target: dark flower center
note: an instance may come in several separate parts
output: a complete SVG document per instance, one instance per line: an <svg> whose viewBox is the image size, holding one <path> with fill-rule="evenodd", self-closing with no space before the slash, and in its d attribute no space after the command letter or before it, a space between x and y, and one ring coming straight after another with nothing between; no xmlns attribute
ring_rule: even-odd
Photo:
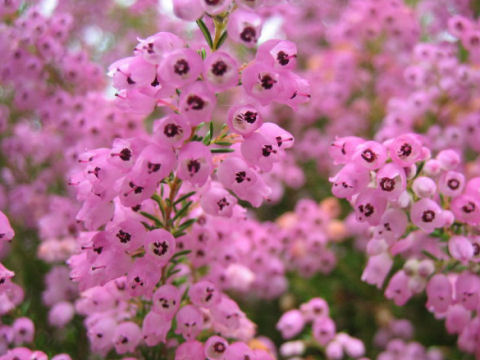
<svg viewBox="0 0 480 360"><path fill-rule="evenodd" d="M390 192L394 190L395 188L395 183L394 179L393 179L385 177L383 178L382 178L380 182L380 186L382 190Z"/></svg>
<svg viewBox="0 0 480 360"><path fill-rule="evenodd" d="M227 64L224 61L220 60L219 60L212 65L211 71L214 75L218 76L222 76L227 72L228 68Z"/></svg>
<svg viewBox="0 0 480 360"><path fill-rule="evenodd" d="M460 184L460 182L456 179L451 179L449 180L448 180L447 184L450 189L455 190L459 188Z"/></svg>
<svg viewBox="0 0 480 360"><path fill-rule="evenodd" d="M470 213L474 211L475 211L476 207L474 203L470 201L462 207L462 210L466 213Z"/></svg>
<svg viewBox="0 0 480 360"><path fill-rule="evenodd" d="M191 109L196 110L202 110L205 105L205 101L200 97L196 95L190 95L187 100L187 104L189 105Z"/></svg>
<svg viewBox="0 0 480 360"><path fill-rule="evenodd" d="M369 163L371 163L376 160L377 157L375 153L370 149L367 149L363 151L361 155L362 158Z"/></svg>
<svg viewBox="0 0 480 360"><path fill-rule="evenodd" d="M273 146L271 145L264 145L262 149L262 155L266 157L270 156L273 151L273 153L277 152L273 150Z"/></svg>
<svg viewBox="0 0 480 360"><path fill-rule="evenodd" d="M128 233L123 231L124 230L119 230L116 236L120 241L120 242L125 244L131 240L131 234Z"/></svg>
<svg viewBox="0 0 480 360"><path fill-rule="evenodd" d="M174 66L174 72L179 75L184 75L188 73L190 69L188 62L184 59L181 59L177 61Z"/></svg>
<svg viewBox="0 0 480 360"><path fill-rule="evenodd" d="M125 148L120 151L120 158L124 161L129 161L132 155L131 150L127 148Z"/></svg>
<svg viewBox="0 0 480 360"><path fill-rule="evenodd" d="M225 344L221 342L216 342L218 343L215 343L213 347L215 352L219 353L223 353L226 349Z"/></svg>
<svg viewBox="0 0 480 360"><path fill-rule="evenodd" d="M175 136L183 133L183 131L181 127L175 124L171 123L169 124L167 124L164 129L164 134L168 137L173 137Z"/></svg>
<svg viewBox="0 0 480 360"><path fill-rule="evenodd" d="M364 205L360 205L359 208L360 212L364 214L366 217L370 217L374 212L374 206L369 203L368 203Z"/></svg>
<svg viewBox="0 0 480 360"><path fill-rule="evenodd" d="M161 169L161 164L148 162L148 173L150 174L154 172L156 172Z"/></svg>
<svg viewBox="0 0 480 360"><path fill-rule="evenodd" d="M248 43L255 41L256 41L256 29L250 26L246 26L240 34L240 38L244 41Z"/></svg>
<svg viewBox="0 0 480 360"><path fill-rule="evenodd" d="M156 255L161 256L165 254L167 252L168 248L168 243L164 241L162 242L154 242L153 245L154 246L153 253Z"/></svg>
<svg viewBox="0 0 480 360"><path fill-rule="evenodd" d="M277 61L278 61L280 65L284 66L288 64L290 60L290 58L288 54L283 51L280 51L277 55Z"/></svg>
<svg viewBox="0 0 480 360"><path fill-rule="evenodd" d="M435 219L435 215L434 211L430 210L427 210L423 212L422 216L422 220L425 222L431 222Z"/></svg>
<svg viewBox="0 0 480 360"><path fill-rule="evenodd" d="M228 206L230 205L226 198L224 198L220 199L217 203L218 207L219 205L220 210L223 210L223 208Z"/></svg>
<svg viewBox="0 0 480 360"><path fill-rule="evenodd" d="M276 82L271 75L267 74L260 77L261 86L265 89L268 90L272 88Z"/></svg>
<svg viewBox="0 0 480 360"><path fill-rule="evenodd" d="M241 183L245 180L250 181L249 177L248 179L245 171L240 171L235 174L235 179L237 183Z"/></svg>
<svg viewBox="0 0 480 360"><path fill-rule="evenodd" d="M398 152L400 157L407 157L411 155L412 151L412 147L410 144L406 143L404 143L400 148L399 152Z"/></svg>
<svg viewBox="0 0 480 360"><path fill-rule="evenodd" d="M191 174L192 175L198 172L199 171L201 166L198 160L190 160L187 165L187 168L188 170Z"/></svg>

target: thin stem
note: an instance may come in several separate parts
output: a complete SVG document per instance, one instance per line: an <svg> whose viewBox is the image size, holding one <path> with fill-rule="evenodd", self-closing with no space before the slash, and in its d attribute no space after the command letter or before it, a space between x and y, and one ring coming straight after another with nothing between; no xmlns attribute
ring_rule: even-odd
<svg viewBox="0 0 480 360"><path fill-rule="evenodd" d="M181 180L177 177L175 177L175 178L171 184L170 183L170 188L169 201L167 201L165 212L165 229L169 232L171 228L170 225L171 213L174 207L173 205L174 203L175 198L180 188Z"/></svg>

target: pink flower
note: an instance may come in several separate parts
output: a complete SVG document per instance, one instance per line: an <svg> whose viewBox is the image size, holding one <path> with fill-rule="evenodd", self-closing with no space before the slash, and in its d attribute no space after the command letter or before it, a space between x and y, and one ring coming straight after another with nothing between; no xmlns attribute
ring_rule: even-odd
<svg viewBox="0 0 480 360"><path fill-rule="evenodd" d="M315 340L322 346L326 346L334 337L336 330L336 326L332 319L326 316L320 317L314 320L312 328L312 333Z"/></svg>
<svg viewBox="0 0 480 360"><path fill-rule="evenodd" d="M167 54L163 59L158 69L158 75L162 81L167 83L176 87L183 87L196 81L198 77L203 71L203 62L201 56L195 51L188 48L175 50Z"/></svg>
<svg viewBox="0 0 480 360"><path fill-rule="evenodd" d="M205 121L210 121L211 116L216 103L216 99L214 95L207 87L204 82L196 81L182 90L179 102L180 113L187 119L190 124L195 126Z"/></svg>
<svg viewBox="0 0 480 360"><path fill-rule="evenodd" d="M181 308L178 312L176 316L177 326L176 333L181 335L187 340L192 340L202 331L203 327L203 318L201 313L198 308L192 305L186 305Z"/></svg>
<svg viewBox="0 0 480 360"><path fill-rule="evenodd" d="M194 142L184 145L178 156L178 162L179 164L177 172L177 176L181 179L187 181L196 186L202 186L208 179L213 169L212 156L207 146L199 142Z"/></svg>
<svg viewBox="0 0 480 360"><path fill-rule="evenodd" d="M261 34L262 26L262 18L257 14L255 12L244 9L238 9L231 14L227 27L228 33L230 38L236 42L242 43L244 45L248 47L254 47Z"/></svg>
<svg viewBox="0 0 480 360"><path fill-rule="evenodd" d="M223 338L219 336L211 336L205 343L205 356L210 360L219 360L224 359L225 353L229 345L227 341Z"/></svg>
<svg viewBox="0 0 480 360"><path fill-rule="evenodd" d="M276 326L277 329L281 332L284 339L289 339L299 334L304 328L305 322L303 315L299 310L289 310L281 316Z"/></svg>
<svg viewBox="0 0 480 360"><path fill-rule="evenodd" d="M373 285L375 285L379 288L381 288L384 282L386 277L392 268L393 262L392 258L386 253L384 252L377 255L370 257L361 277L361 280Z"/></svg>
<svg viewBox="0 0 480 360"><path fill-rule="evenodd" d="M355 201L355 211L357 220L361 222L366 221L372 225L378 225L382 216L386 209L387 202L385 198L381 195L379 191L374 189L366 189L359 194Z"/></svg>
<svg viewBox="0 0 480 360"><path fill-rule="evenodd" d="M181 294L179 289L172 285L168 284L160 286L154 293L152 300L152 311L162 316L162 318L169 320L173 319L180 306Z"/></svg>
<svg viewBox="0 0 480 360"><path fill-rule="evenodd" d="M222 51L215 51L206 58L203 73L205 78L208 82L208 85L215 91L222 91L237 86L239 81L239 66L237 60L227 53Z"/></svg>
<svg viewBox="0 0 480 360"><path fill-rule="evenodd" d="M424 198L414 203L411 207L411 219L414 224L424 231L430 233L435 229L443 226L443 219L441 216L442 211L438 204L434 201L426 198Z"/></svg>
<svg viewBox="0 0 480 360"><path fill-rule="evenodd" d="M432 311L436 313L443 313L447 311L448 307L452 301L452 287L449 280L445 275L441 274L435 274L430 280L427 285L426 291L428 299L426 306Z"/></svg>
<svg viewBox="0 0 480 360"><path fill-rule="evenodd" d="M387 287L385 291L385 297L394 301L397 306L403 306L409 300L412 295L412 293L408 285L409 278L403 270L400 270L391 278Z"/></svg>
<svg viewBox="0 0 480 360"><path fill-rule="evenodd" d="M422 144L416 135L410 134L406 134L400 136L396 138L390 143L388 145L389 152L391 157L394 162L403 167L409 166L422 159Z"/></svg>

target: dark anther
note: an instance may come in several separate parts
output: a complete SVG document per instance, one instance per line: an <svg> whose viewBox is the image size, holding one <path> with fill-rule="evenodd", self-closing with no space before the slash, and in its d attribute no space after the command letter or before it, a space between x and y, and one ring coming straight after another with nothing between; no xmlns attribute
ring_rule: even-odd
<svg viewBox="0 0 480 360"><path fill-rule="evenodd" d="M199 161L197 160L193 160L193 159L189 161L187 165L187 168L191 175L192 175L198 172L199 171L201 166Z"/></svg>
<svg viewBox="0 0 480 360"><path fill-rule="evenodd" d="M226 349L225 344L221 342L216 342L218 343L215 343L213 347L215 352L218 353L223 353Z"/></svg>
<svg viewBox="0 0 480 360"><path fill-rule="evenodd" d="M273 150L273 146L271 145L264 145L262 149L262 155L266 157L270 156L273 151L273 153L277 152Z"/></svg>
<svg viewBox="0 0 480 360"><path fill-rule="evenodd" d="M261 84L261 85L264 89L268 90L272 88L276 82L269 74L268 74L261 76L260 80Z"/></svg>
<svg viewBox="0 0 480 360"><path fill-rule="evenodd" d="M211 71L214 75L218 76L222 76L227 72L228 68L227 64L224 61L220 60L219 60L212 65Z"/></svg>
<svg viewBox="0 0 480 360"><path fill-rule="evenodd" d="M290 60L290 58L288 54L282 51L279 51L277 55L277 61L278 61L280 65L284 66L288 64Z"/></svg>
<svg viewBox="0 0 480 360"><path fill-rule="evenodd" d="M474 256L476 256L480 255L480 245L477 243L473 243Z"/></svg>
<svg viewBox="0 0 480 360"><path fill-rule="evenodd" d="M173 137L175 136L183 133L183 131L181 127L175 124L171 123L169 124L167 124L164 128L164 134L168 137Z"/></svg>
<svg viewBox="0 0 480 360"><path fill-rule="evenodd" d="M422 219L425 222L431 222L435 219L435 215L434 211L430 210L427 210L423 212Z"/></svg>
<svg viewBox="0 0 480 360"><path fill-rule="evenodd" d="M124 230L119 230L116 236L120 241L122 243L126 243L130 241L131 239L131 234L128 233L123 231Z"/></svg>
<svg viewBox="0 0 480 360"><path fill-rule="evenodd" d="M248 43L251 42L256 41L256 29L250 26L246 26L240 34L240 38L244 41Z"/></svg>
<svg viewBox="0 0 480 360"><path fill-rule="evenodd" d="M131 85L135 84L135 81L132 80L130 76L128 76L127 79L127 83Z"/></svg>
<svg viewBox="0 0 480 360"><path fill-rule="evenodd" d="M246 111L245 113L241 113L236 116L235 119L238 122L246 121L247 123L252 124L256 122L258 113L250 111Z"/></svg>
<svg viewBox="0 0 480 360"><path fill-rule="evenodd" d="M131 150L127 148L125 148L120 151L120 158L125 161L131 160L130 159L132 155Z"/></svg>
<svg viewBox="0 0 480 360"><path fill-rule="evenodd" d="M371 163L377 159L377 157L375 153L370 149L367 149L363 151L361 155L362 158L369 163Z"/></svg>
<svg viewBox="0 0 480 360"><path fill-rule="evenodd" d="M390 192L394 190L395 188L395 182L394 180L390 178L385 177L381 179L380 184L381 189L385 191Z"/></svg>
<svg viewBox="0 0 480 360"><path fill-rule="evenodd" d="M460 182L456 179L451 179L449 180L448 180L447 184L450 189L455 190L459 188L460 184Z"/></svg>
<svg viewBox="0 0 480 360"><path fill-rule="evenodd" d="M226 198L225 197L221 199L217 202L218 207L219 205L220 210L223 210L223 208L230 205Z"/></svg>
<svg viewBox="0 0 480 360"><path fill-rule="evenodd" d="M476 207L474 203L470 201L462 207L462 210L466 213L470 213L474 211L475 211Z"/></svg>
<svg viewBox="0 0 480 360"><path fill-rule="evenodd" d="M151 174L151 173L159 171L161 167L161 164L148 162L148 173Z"/></svg>
<svg viewBox="0 0 480 360"><path fill-rule="evenodd" d="M166 253L168 249L168 245L167 242L154 242L153 245L155 247L153 250L154 254L161 256L165 254Z"/></svg>
<svg viewBox="0 0 480 360"><path fill-rule="evenodd" d="M364 205L360 205L359 208L360 212L364 214L367 217L371 216L374 212L374 207L370 204L368 203Z"/></svg>
<svg viewBox="0 0 480 360"><path fill-rule="evenodd" d="M399 152L399 156L403 157L407 157L411 155L412 151L412 148L410 144L406 143L404 143L400 148Z"/></svg>
<svg viewBox="0 0 480 360"><path fill-rule="evenodd" d="M156 78L152 81L151 86L156 87L160 84L158 80L157 76L154 77Z"/></svg>
<svg viewBox="0 0 480 360"><path fill-rule="evenodd" d="M191 109L196 110L202 110L205 105L205 104L204 100L200 97L196 95L190 95L187 100L187 104L189 105Z"/></svg>
<svg viewBox="0 0 480 360"><path fill-rule="evenodd" d="M100 247L93 248L93 251L100 255L102 253L103 249L104 248L100 246Z"/></svg>
<svg viewBox="0 0 480 360"><path fill-rule="evenodd" d="M245 180L249 181L249 180L246 176L246 172L244 171L240 171L235 174L235 179L237 183L241 183Z"/></svg>
<svg viewBox="0 0 480 360"><path fill-rule="evenodd" d="M181 59L177 61L174 66L174 72L179 75L184 75L188 73L190 69L189 65L187 61L183 59Z"/></svg>

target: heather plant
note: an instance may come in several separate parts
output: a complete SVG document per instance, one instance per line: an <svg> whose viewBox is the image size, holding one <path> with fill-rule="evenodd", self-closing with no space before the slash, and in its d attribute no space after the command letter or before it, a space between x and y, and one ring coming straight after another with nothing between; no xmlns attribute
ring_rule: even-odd
<svg viewBox="0 0 480 360"><path fill-rule="evenodd" d="M480 359L480 231L480 169L478 165L480 24L480 5L471 0L278 0L104 0L100 1L0 0L0 170L0 360L55 359L194 360L357 359L404 360Z"/></svg>

